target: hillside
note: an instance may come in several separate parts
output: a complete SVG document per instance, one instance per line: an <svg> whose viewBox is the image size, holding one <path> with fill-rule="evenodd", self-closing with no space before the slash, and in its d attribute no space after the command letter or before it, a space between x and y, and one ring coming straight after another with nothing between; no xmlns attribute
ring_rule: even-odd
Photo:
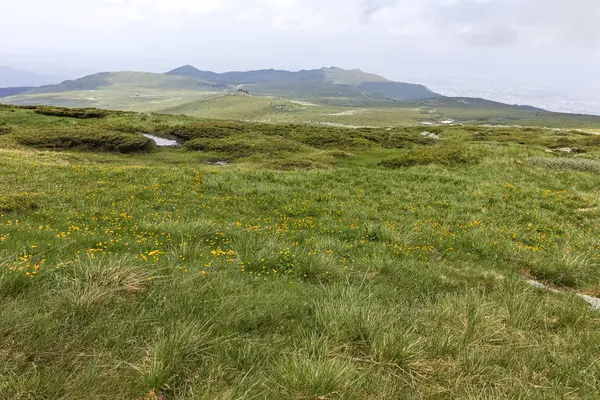
<svg viewBox="0 0 600 400"><path fill-rule="evenodd" d="M28 94L59 93L74 91L99 90L103 87L124 87L134 89L189 90L204 90L208 88L213 89L218 86L211 82L207 82L182 76L167 76L163 74L129 71L121 72L107 72L90 75L74 80L68 80L59 84L40 87L29 91Z"/></svg>
<svg viewBox="0 0 600 400"><path fill-rule="evenodd" d="M276 70L263 70L220 74L200 71L188 65L165 74L128 71L99 73L53 85L36 88L16 88L0 89L0 96L3 103L19 105L47 105L67 107L90 107L145 112L160 112L212 118L245 120L276 123L306 123L353 127L375 126L382 127L405 125L434 125L451 122L455 123L551 126L556 127L597 127L600 117L553 113L531 107L511 105L480 99L443 97L421 85L390 81L382 77L357 70L345 70L338 68L325 68L292 72ZM245 95L240 89L249 91L250 96Z"/></svg>
<svg viewBox="0 0 600 400"><path fill-rule="evenodd" d="M504 399L598 399L600 311L590 303L600 295L600 135L594 130L475 126L408 127L351 129L303 124L268 124L89 109L0 106L0 381L0 399L275 400ZM180 148L157 148L145 134L180 140ZM224 102L265 100L248 96L228 96Z"/></svg>
<svg viewBox="0 0 600 400"><path fill-rule="evenodd" d="M232 85L238 85L259 83L268 81L286 76L291 72L271 69L265 70L260 70L244 72L233 72L217 73L209 71L201 71L190 65L186 65L175 69L166 73L166 75L185 76L193 78L217 83L225 86Z"/></svg>
<svg viewBox="0 0 600 400"><path fill-rule="evenodd" d="M357 97L368 96L378 98L390 98L402 100L418 100L435 98L440 96L422 85L396 82L390 81L383 77L358 70L346 70L334 67L294 72L277 70L264 70L241 72L228 72L220 74L206 71L201 71L188 65L165 73L169 75L184 76L216 82L225 85L247 85L249 90L256 94L287 96L340 97Z"/></svg>
<svg viewBox="0 0 600 400"><path fill-rule="evenodd" d="M40 87L12 96L3 98L2 102L20 105L36 105L40 104L70 107L91 107L140 111L152 111L201 99L224 90L216 84L187 77L141 72L123 71L125 72L108 72L91 75L74 80L65 81L60 84Z"/></svg>

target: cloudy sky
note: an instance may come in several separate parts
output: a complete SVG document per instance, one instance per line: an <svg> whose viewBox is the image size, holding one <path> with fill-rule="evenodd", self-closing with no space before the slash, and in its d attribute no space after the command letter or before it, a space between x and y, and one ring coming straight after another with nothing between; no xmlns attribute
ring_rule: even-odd
<svg viewBox="0 0 600 400"><path fill-rule="evenodd" d="M46 72L76 75L104 70L124 70L164 71L183 64L193 64L199 68L219 71L261 68L307 69L333 65L348 68L359 68L398 80L421 82L455 94L491 93L495 90L549 90L557 93L575 88L585 97L600 91L600 4L597 0L210 0L0 0L0 64Z"/></svg>

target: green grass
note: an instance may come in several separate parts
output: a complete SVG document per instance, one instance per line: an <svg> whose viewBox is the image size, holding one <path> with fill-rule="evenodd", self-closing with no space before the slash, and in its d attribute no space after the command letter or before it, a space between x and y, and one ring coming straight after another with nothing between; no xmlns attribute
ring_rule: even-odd
<svg viewBox="0 0 600 400"><path fill-rule="evenodd" d="M600 295L600 194L597 169L600 147L594 137L582 132L537 129L462 127L434 128L441 140L426 139L418 128L354 130L300 125L274 125L202 120L185 117L111 112L99 120L46 116L20 108L0 107L0 119L7 128L0 141L0 399L297 399L598 398L600 327L598 313L571 292ZM82 134L97 138L104 129L138 138L141 132L176 135L188 141L187 147L121 154L96 147L82 151L52 151L27 145L26 137ZM558 141L566 139L586 153L557 155L545 152ZM563 294L541 291L523 282L526 275L567 291ZM384 167L382 160L407 158L415 162ZM203 161L217 158L233 161L227 166L207 165ZM193 143L203 143L204 151L189 151Z"/></svg>

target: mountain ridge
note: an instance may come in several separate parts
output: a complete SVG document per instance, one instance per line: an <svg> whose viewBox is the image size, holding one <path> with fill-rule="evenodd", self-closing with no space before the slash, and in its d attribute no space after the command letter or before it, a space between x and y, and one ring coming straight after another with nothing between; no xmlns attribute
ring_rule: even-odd
<svg viewBox="0 0 600 400"><path fill-rule="evenodd" d="M200 70L188 64L174 69L165 73L165 75L185 76L197 79L202 79L228 86L241 86L251 85L252 90L261 94L289 96L294 94L324 96L359 97L365 94L379 98L387 98L401 100L418 100L438 98L442 96L419 84L392 81L376 74L364 72L358 69L348 70L336 67L324 67L319 69L292 71L269 69L242 71L233 71L221 73Z"/></svg>

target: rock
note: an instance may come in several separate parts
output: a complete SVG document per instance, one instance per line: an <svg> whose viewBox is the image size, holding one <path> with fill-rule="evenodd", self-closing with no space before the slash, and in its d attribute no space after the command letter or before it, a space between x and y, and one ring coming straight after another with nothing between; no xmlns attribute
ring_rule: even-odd
<svg viewBox="0 0 600 400"><path fill-rule="evenodd" d="M432 139L436 140L440 140L441 138L441 136L437 134L431 132L425 131L421 133L421 137L422 136Z"/></svg>
<svg viewBox="0 0 600 400"><path fill-rule="evenodd" d="M212 165L216 165L221 166L228 165L230 164L229 161L228 161L222 160L224 161L205 161L206 164Z"/></svg>

